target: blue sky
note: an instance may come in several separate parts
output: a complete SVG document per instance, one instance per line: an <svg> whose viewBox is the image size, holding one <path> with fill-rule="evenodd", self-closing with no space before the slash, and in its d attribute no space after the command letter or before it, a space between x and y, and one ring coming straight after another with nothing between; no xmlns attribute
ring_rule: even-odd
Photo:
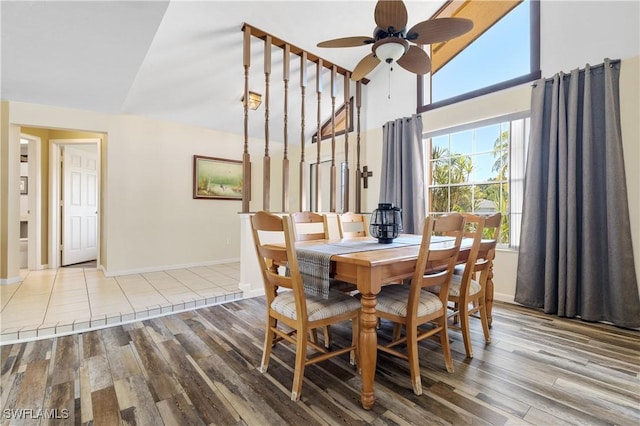
<svg viewBox="0 0 640 426"><path fill-rule="evenodd" d="M474 169L470 181L473 182L485 182L495 177L496 173L491 170L496 160L493 153L493 148L495 140L499 137L501 129L499 123L472 130L452 134L451 139L446 135L440 136L432 139L432 146L444 148L448 150L452 153L463 153L467 154L474 153Z"/></svg>
<svg viewBox="0 0 640 426"><path fill-rule="evenodd" d="M440 70L432 76L433 103L445 99L529 73L530 69L529 28L529 1L525 0L467 48Z"/></svg>

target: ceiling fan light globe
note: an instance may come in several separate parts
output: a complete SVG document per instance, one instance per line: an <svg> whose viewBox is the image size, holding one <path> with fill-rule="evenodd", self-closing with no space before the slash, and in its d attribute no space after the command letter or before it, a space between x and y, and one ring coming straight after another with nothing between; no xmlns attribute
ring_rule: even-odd
<svg viewBox="0 0 640 426"><path fill-rule="evenodd" d="M382 43L378 43L374 47L374 52L377 58L388 63L396 62L399 59L405 54L407 50L408 44L405 40L399 39L384 39Z"/></svg>

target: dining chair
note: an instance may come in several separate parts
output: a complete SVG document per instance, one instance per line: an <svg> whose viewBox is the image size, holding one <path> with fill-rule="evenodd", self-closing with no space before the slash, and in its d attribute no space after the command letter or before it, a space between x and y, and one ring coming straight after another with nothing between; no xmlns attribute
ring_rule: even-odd
<svg viewBox="0 0 640 426"><path fill-rule="evenodd" d="M456 273L452 275L448 290L449 316L453 321L450 328L461 330L467 358L473 358L473 354L469 318L473 317L481 320L485 342L490 343L490 338L486 305L486 284L492 262L495 255L495 248L499 237L501 217L500 212L488 217L465 213L465 228L464 237L472 240L472 246L468 253L468 258L461 269L459 264Z"/></svg>
<svg viewBox="0 0 640 426"><path fill-rule="evenodd" d="M267 308L266 328L263 354L260 369L263 373L267 371L272 349L278 342L285 341L296 345L296 352L291 399L296 401L300 399L305 367L349 352L351 353L351 363L356 365L360 304L357 299L339 292L329 291L329 297L306 295L298 264L294 243L294 232L290 216L283 217L260 211L251 217L252 233L265 288L265 296ZM331 351L308 339L309 331L348 320L352 321L352 341L349 347L338 349ZM270 243L275 233L283 234L284 245ZM287 271L282 273L281 263L288 265ZM314 354L308 354L307 347L314 349Z"/></svg>
<svg viewBox="0 0 640 426"><path fill-rule="evenodd" d="M378 317L394 322L394 332L390 342L385 344L378 344L378 349L408 361L413 391L416 395L421 395L422 391L418 351L418 343L427 338L439 334L446 368L448 372L453 372L454 368L451 356L447 328L447 291L460 248L463 234L464 218L460 213L452 213L434 219L430 217L425 219L421 243L415 270L410 283L405 285L389 285L382 288L378 296L376 309ZM432 236L445 232L454 238L445 246L431 249ZM437 294L422 290L436 285L445 292ZM433 323L432 327L426 329L418 327L427 323ZM405 336L401 335L401 327L404 326ZM400 349L406 343L406 350Z"/></svg>
<svg viewBox="0 0 640 426"><path fill-rule="evenodd" d="M347 239L368 236L367 225L365 215L351 212L348 212L338 215L338 225L340 237L342 239Z"/></svg>
<svg viewBox="0 0 640 426"><path fill-rule="evenodd" d="M329 237L328 226L326 216L318 213L311 212L305 211L307 212L297 212L290 214L294 224L295 240L298 241L302 241L324 239L328 239Z"/></svg>
<svg viewBox="0 0 640 426"><path fill-rule="evenodd" d="M326 216L322 214L306 211L304 212L295 212L290 215L294 225L295 241L303 241L327 239L329 238L328 224ZM324 340L324 344L327 349L330 348L331 342L329 325L323 329ZM317 342L317 335L316 330L312 330L312 339Z"/></svg>

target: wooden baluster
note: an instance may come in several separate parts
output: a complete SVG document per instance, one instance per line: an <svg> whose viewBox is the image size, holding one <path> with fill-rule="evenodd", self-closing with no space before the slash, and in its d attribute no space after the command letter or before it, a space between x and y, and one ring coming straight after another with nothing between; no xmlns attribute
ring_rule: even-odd
<svg viewBox="0 0 640 426"><path fill-rule="evenodd" d="M300 77L301 99L301 152L299 172L299 211L308 211L306 199L306 175L307 177L305 162L305 100L307 81L307 53L303 51L300 56L301 60L300 67Z"/></svg>
<svg viewBox="0 0 640 426"><path fill-rule="evenodd" d="M350 175L349 166L349 142L350 118L350 73L346 72L344 76L344 95L345 117L345 168L344 173L345 179L343 191L343 212L349 212L349 206Z"/></svg>
<svg viewBox="0 0 640 426"><path fill-rule="evenodd" d="M331 121L331 150L332 156L331 156L330 179L330 212L336 212L336 194L337 190L336 183L335 151L336 150L335 131L335 114L336 92L336 66L334 65L331 69L331 100L332 104L331 106L332 110Z"/></svg>
<svg viewBox="0 0 640 426"><path fill-rule="evenodd" d="M242 207L242 212L246 213L250 211L249 202L250 202L251 186L250 161L250 156L248 148L248 111L249 89L250 48L251 42L251 30L249 26L245 25L243 29L243 56L244 78L244 95L243 99L244 115L244 137L243 160L243 184Z"/></svg>
<svg viewBox="0 0 640 426"><path fill-rule="evenodd" d="M283 137L284 147L283 165L282 174L282 212L289 212L289 171L288 148L288 89L290 74L290 46L286 43L283 49L283 71L284 93L284 133Z"/></svg>
<svg viewBox="0 0 640 426"><path fill-rule="evenodd" d="M361 152L360 148L361 136L361 123L360 118L362 101L361 82L357 80L356 85L356 103L357 119L356 142L356 160L357 164L356 173L356 212L361 213L362 211L362 176L360 166L360 162Z"/></svg>
<svg viewBox="0 0 640 426"><path fill-rule="evenodd" d="M269 145L269 114L270 92L269 88L271 68L271 53L272 37L268 34L265 38L264 57L265 90L265 151L263 165L263 210L270 211L270 168Z"/></svg>
<svg viewBox="0 0 640 426"><path fill-rule="evenodd" d="M323 61L319 58L317 63L316 78L317 106L317 131L316 135L317 151L316 177L315 186L315 211L321 211L321 199L320 188L321 190L320 179L321 139L321 114L322 92L322 83Z"/></svg>

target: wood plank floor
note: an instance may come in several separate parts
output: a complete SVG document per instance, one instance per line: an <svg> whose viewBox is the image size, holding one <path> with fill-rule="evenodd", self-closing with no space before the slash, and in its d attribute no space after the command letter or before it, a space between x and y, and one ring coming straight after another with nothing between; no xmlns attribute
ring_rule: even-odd
<svg viewBox="0 0 640 426"><path fill-rule="evenodd" d="M166 425L210 424L221 425L439 425L443 424L508 425L638 425L640 421L640 333L605 325L560 319L523 308L499 303L495 304L491 344L485 347L478 321L472 321L475 359L466 360L459 332L450 331L456 373L447 374L437 342L422 342L420 352L424 395L412 394L406 362L379 353L376 380L377 403L372 411L361 410L359 400L360 378L344 356L306 368L301 402L289 401L294 355L292 346L280 345L274 350L268 373L262 375L257 369L262 353L264 298L254 298L85 333L1 347L1 424ZM336 346L350 341L350 326L346 325L333 328ZM383 323L379 332L381 340L391 333L390 323Z"/></svg>

